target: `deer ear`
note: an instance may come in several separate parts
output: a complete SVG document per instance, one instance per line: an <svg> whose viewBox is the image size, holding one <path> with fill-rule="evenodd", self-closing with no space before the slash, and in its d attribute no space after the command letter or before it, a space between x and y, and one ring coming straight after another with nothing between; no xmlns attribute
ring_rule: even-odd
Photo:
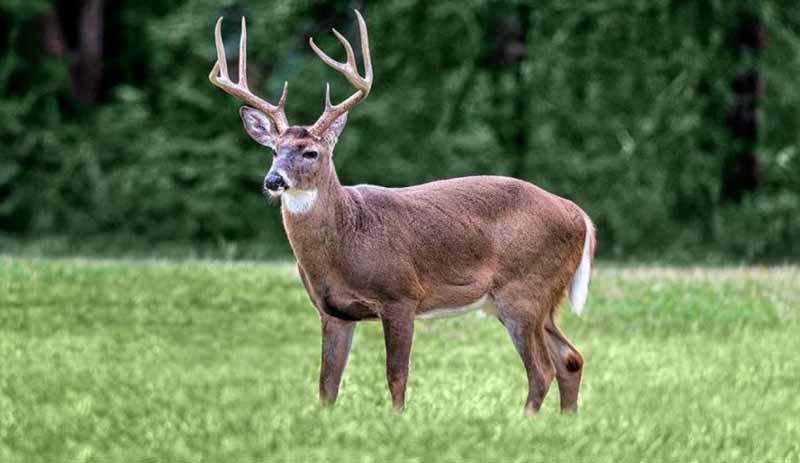
<svg viewBox="0 0 800 463"><path fill-rule="evenodd" d="M347 122L347 113L344 113L335 120L328 128L324 133L322 137L329 145L331 148L334 147Z"/></svg>
<svg viewBox="0 0 800 463"><path fill-rule="evenodd" d="M240 115L244 125L245 129L250 136L261 145L266 146L274 150L276 146L276 141L279 135L274 125L268 117L260 111L247 106L240 107Z"/></svg>

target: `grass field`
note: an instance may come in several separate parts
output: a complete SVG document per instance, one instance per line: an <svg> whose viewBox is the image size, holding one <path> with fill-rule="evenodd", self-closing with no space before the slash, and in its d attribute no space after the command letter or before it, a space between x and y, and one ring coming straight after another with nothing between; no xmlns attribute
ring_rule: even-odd
<svg viewBox="0 0 800 463"><path fill-rule="evenodd" d="M403 415L392 413L384 376L380 324L361 324L336 408L322 411L317 404L318 321L292 265L20 259L0 256L0 462L21 461L225 461L539 461L544 462L607 461L800 462L800 269L707 269L601 268L595 276L587 314L580 318L564 313L562 325L586 358L581 410L577 416L560 416L554 386L539 416L527 420L522 413L526 387L522 366L504 330L495 320L472 315L417 323L407 407Z"/></svg>

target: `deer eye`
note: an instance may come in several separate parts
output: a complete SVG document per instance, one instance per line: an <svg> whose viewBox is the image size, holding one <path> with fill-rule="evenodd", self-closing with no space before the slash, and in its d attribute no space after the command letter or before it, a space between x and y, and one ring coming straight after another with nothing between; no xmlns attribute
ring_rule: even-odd
<svg viewBox="0 0 800 463"><path fill-rule="evenodd" d="M316 151L306 151L302 153L303 158L308 159L316 159L318 156L318 152Z"/></svg>

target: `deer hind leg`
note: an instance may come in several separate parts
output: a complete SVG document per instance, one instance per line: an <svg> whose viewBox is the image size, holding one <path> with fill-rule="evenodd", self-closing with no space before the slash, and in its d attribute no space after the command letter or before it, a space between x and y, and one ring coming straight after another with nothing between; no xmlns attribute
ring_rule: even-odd
<svg viewBox="0 0 800 463"><path fill-rule="evenodd" d="M556 370L556 377L559 389L561 409L562 413L572 413L577 411L578 405L578 399L583 367L583 359L581 355L561 331L556 324L552 317L549 317L545 325L546 336L551 358Z"/></svg>
<svg viewBox="0 0 800 463"><path fill-rule="evenodd" d="M529 389L524 412L528 415L532 415L538 412L543 402L556 373L549 349L545 331L545 325L546 315L542 316L535 304L525 303L517 303L512 305L498 300L499 319L508 331L514 345L521 358L527 374Z"/></svg>

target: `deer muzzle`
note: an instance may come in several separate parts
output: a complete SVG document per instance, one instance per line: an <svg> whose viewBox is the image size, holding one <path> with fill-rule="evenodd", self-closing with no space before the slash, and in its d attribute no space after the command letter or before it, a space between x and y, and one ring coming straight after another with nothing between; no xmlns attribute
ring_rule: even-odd
<svg viewBox="0 0 800 463"><path fill-rule="evenodd" d="M278 172L271 172L264 178L263 188L265 192L278 193L286 189L288 186L286 179Z"/></svg>

